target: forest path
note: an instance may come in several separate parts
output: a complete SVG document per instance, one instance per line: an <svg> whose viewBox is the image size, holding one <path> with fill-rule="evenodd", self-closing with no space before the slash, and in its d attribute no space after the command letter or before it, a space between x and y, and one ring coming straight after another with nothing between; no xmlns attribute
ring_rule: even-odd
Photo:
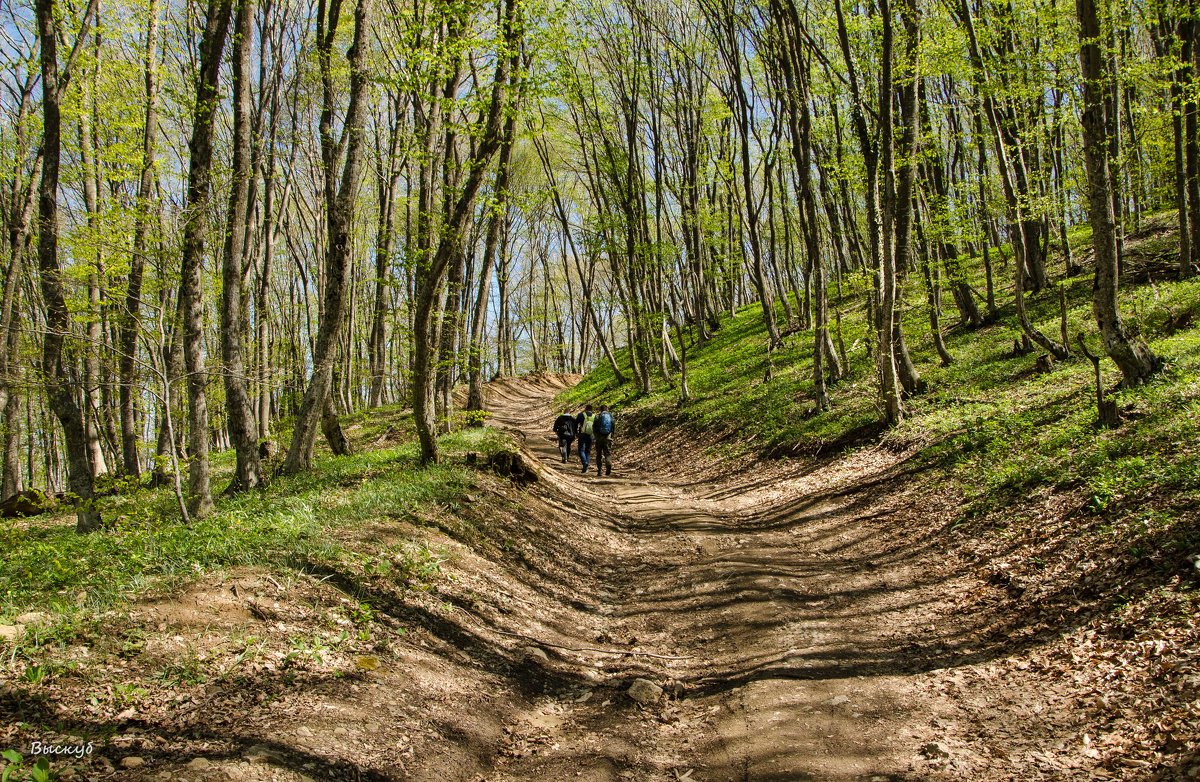
<svg viewBox="0 0 1200 782"><path fill-rule="evenodd" d="M563 387L553 382L507 381L489 388L495 423L518 430L543 470L539 491L571 508L582 524L611 530L605 550L591 556L593 584L579 587L598 598L597 615L579 644L627 648L625 680L642 675L680 696L646 708L633 706L623 693L601 704L573 699L543 703L522 722L538 751L500 759L491 780L755 780L888 780L933 772L923 757L941 752L925 744L942 734L936 716L950 711L923 674L939 678L954 659L986 652L971 645L982 624L949 619L951 594L970 587L967 577L948 583L945 564L928 540L905 530L914 510L898 487L904 457L869 448L822 465L791 462L735 466L695 463L701 450L671 435L656 443L634 442L617 430L613 477L581 474L577 459L563 465L550 434L553 395Z"/></svg>
<svg viewBox="0 0 1200 782"><path fill-rule="evenodd" d="M334 562L284 574L249 566L201 578L174 595L149 597L111 621L95 649L97 680L66 678L47 697L14 704L0 683L0 711L43 726L66 720L79 735L111 736L71 779L194 782L759 782L1031 779L1007 758L1023 751L1027 767L1047 764L1040 747L1075 740L1045 716L1064 710L1004 669L1013 638L977 568L947 557L946 528L959 514L955 497L920 476L913 453L878 446L804 459L717 458L679 429L659 425L650 436L628 436L618 416L613 476L582 475L577 460L563 465L551 435L554 397L575 379L548 375L496 381L487 387L495 424L516 431L539 476L533 483L480 472L458 504L420 509L429 516L371 518L340 531L339 546L361 552L438 552L427 581L416 583ZM96 692L133 691L134 708L96 712ZM665 696L640 705L628 693L638 677L664 687ZM90 659L92 654L69 646L61 653Z"/></svg>

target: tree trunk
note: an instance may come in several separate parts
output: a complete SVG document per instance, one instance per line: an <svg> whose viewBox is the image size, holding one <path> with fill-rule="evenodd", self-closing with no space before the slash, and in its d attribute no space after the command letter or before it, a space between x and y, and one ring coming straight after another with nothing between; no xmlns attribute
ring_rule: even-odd
<svg viewBox="0 0 1200 782"><path fill-rule="evenodd" d="M931 268L935 264L927 256L921 260L921 265L926 289L929 314L930 332L934 342L935 348L939 356L942 366L949 366L953 363L953 359L946 346L944 341L940 319L940 290L936 276L936 268Z"/></svg>
<svg viewBox="0 0 1200 782"><path fill-rule="evenodd" d="M89 452L89 460L94 478L109 473L100 434L100 417L102 408L100 352L103 340L101 321L102 298L100 288L104 265L103 248L100 239L100 208L98 188L99 176L96 143L93 130L95 93L95 75L101 64L97 51L91 80L84 89L79 124L81 178L91 251L87 282L88 302L86 328L87 339L83 345L83 391L81 400Z"/></svg>
<svg viewBox="0 0 1200 782"><path fill-rule="evenodd" d="M480 269L480 276L470 327L468 354L468 397L466 409L477 411L484 410L482 364L484 347L483 343L492 276L494 269L496 248L500 233L500 225L507 207L507 198L509 167L515 131L515 111L506 117L501 145L499 150L496 175L493 189L495 201L488 223Z"/></svg>
<svg viewBox="0 0 1200 782"><path fill-rule="evenodd" d="M236 454L235 473L226 491L232 493L259 487L263 481L258 445L258 434L242 348L246 335L246 326L243 284L243 249L247 243L247 209L250 199L251 177L251 116L250 69L255 9L253 0L239 0L235 20L233 59L233 101L234 119L232 176L223 256L220 334L227 421L226 427Z"/></svg>
<svg viewBox="0 0 1200 782"><path fill-rule="evenodd" d="M1049 338L1033 326L1028 317L1024 296L1030 252L1041 252L1037 248L1031 249L1027 242L1025 203L1027 196L1021 149L1010 152L1001 129L1002 123L990 83L989 72L983 59L969 2L964 0L959 7L963 24L966 30L971 58L981 81L979 98L990 128L1009 212L1010 224L1013 228L1010 233L1015 254L1014 283L1014 299L1018 323L1025 337L1037 344L1059 360L1069 357L1068 347ZM977 126L977 132L981 132L982 119Z"/></svg>
<svg viewBox="0 0 1200 782"><path fill-rule="evenodd" d="M814 404L817 411L826 411L830 407L826 378L829 373L825 362L833 356L826 346L829 341L827 296L825 272L826 264L821 254L818 233L817 198L812 179L812 112L810 107L809 66L801 51L799 23L794 6L774 0L772 10L783 33L784 42L779 65L787 88L783 99L788 115L792 140L792 151L802 211L801 229L807 258L811 269L811 283L814 306L813 364ZM807 321L808 310L806 306L804 316Z"/></svg>
<svg viewBox="0 0 1200 782"><path fill-rule="evenodd" d="M61 151L61 103L80 44L86 37L99 0L92 0L83 17L80 34L65 66L60 73L57 50L59 32L53 0L36 0L35 9L40 47L40 62L43 99L43 166L38 201L38 255L41 289L45 310L46 330L43 342L42 369L47 396L51 409L62 425L67 449L69 487L76 503L76 532L83 533L94 531L101 526L101 515L94 503L93 479L83 414L75 400L73 385L63 362L64 341L69 333L71 318L66 301L65 288L58 258L58 193Z"/></svg>
<svg viewBox="0 0 1200 782"><path fill-rule="evenodd" d="M375 247L374 301L368 349L370 383L368 407L375 408L383 404L386 376L386 329L391 257L395 237L397 193L402 167L398 159L398 150L402 129L401 102L398 92L393 99L389 141L385 155L381 156L377 189L379 213Z"/></svg>
<svg viewBox="0 0 1200 782"><path fill-rule="evenodd" d="M339 427L324 414L333 383L332 371L346 308L346 288L350 269L354 203L357 198L365 133L364 125L369 74L367 70L372 8L370 0L360 0L355 9L355 28L353 42L347 56L350 68L350 96L345 120L346 148L340 185L335 183L336 150L331 127L334 109L332 103L331 55L341 6L335 2L326 15L326 0L319 0L318 51L325 93L321 122L322 152L326 180L327 244L325 251L325 284L322 311L313 352L312 370L304 397L297 415L292 439L283 469L288 474L309 468L319 424L335 449L344 438L339 432L329 436Z"/></svg>
<svg viewBox="0 0 1200 782"><path fill-rule="evenodd" d="M519 18L520 12L515 0L505 0L503 23L503 36L509 55L498 57L493 82L490 104L479 143L464 167L466 174L457 198L442 227L437 248L426 268L423 263L418 272L418 286L414 308L413 412L424 464L437 463L440 458L436 436L434 388L435 372L432 359L436 349L433 311L438 292L449 264L461 246L462 231L470 214L487 167L501 144L503 113L510 108L507 94L510 86L510 75L519 61L523 32Z"/></svg>
<svg viewBox="0 0 1200 782"><path fill-rule="evenodd" d="M882 200L883 221L882 244L878 276L879 303L877 359L885 388L883 397L885 420L890 425L901 423L904 412L897 393L902 377L897 352L897 324L899 301L898 273L903 259L907 259L911 208L911 161L903 160L898 168L895 163L896 151L893 117L894 68L893 64L894 32L890 0L882 0L881 14L883 22L879 96L879 113L880 135L879 149L880 169L885 178ZM902 101L900 117L903 137L909 133L907 101ZM906 151L902 140L901 155Z"/></svg>
<svg viewBox="0 0 1200 782"><path fill-rule="evenodd" d="M1082 116L1084 150L1088 179L1088 192L1095 258L1093 308L1107 353L1120 368L1127 386L1140 385L1157 370L1160 362L1140 337L1127 333L1119 310L1117 237L1113 204L1118 184L1112 181L1108 160L1110 126L1118 120L1106 112L1106 94L1113 75L1101 50L1101 25L1094 0L1075 0L1080 24L1079 36L1080 44L1079 56L1084 85L1084 106Z"/></svg>
<svg viewBox="0 0 1200 782"><path fill-rule="evenodd" d="M1200 25L1200 21L1193 16L1185 25L1184 48L1189 77L1183 122L1184 128L1184 161L1187 184L1188 213L1191 265L1200 269L1200 98L1195 93L1196 76L1200 71Z"/></svg>
<svg viewBox="0 0 1200 782"><path fill-rule="evenodd" d="M892 60L893 39L890 6L885 0L885 7L881 55L881 83L879 107L879 139L877 143L866 121L867 110L858 78L858 69L853 56L842 1L835 0L839 45L847 68L852 94L851 111L853 123L862 153L866 184L866 201L869 259L874 270L877 301L871 320L876 333L871 347L876 363L880 398L885 420L889 425L900 423L904 414L899 376L895 359L893 330L891 326L895 309L895 258L893 253L890 223L883 218L884 205L881 200L879 174L891 170L894 147L892 120Z"/></svg>
<svg viewBox="0 0 1200 782"><path fill-rule="evenodd" d="M141 319L141 292L151 224L158 128L158 49L159 0L151 0L148 16L144 62L145 109L141 169L137 196L133 242L124 310L119 319L119 396L122 460L125 474L135 479L141 474L136 404L138 376L136 362L137 342Z"/></svg>
<svg viewBox="0 0 1200 782"><path fill-rule="evenodd" d="M0 496L7 498L19 492L22 487L20 468L21 396L11 392L5 400L4 411L3 472L2 485L0 485Z"/></svg>
<svg viewBox="0 0 1200 782"><path fill-rule="evenodd" d="M1184 135L1184 87L1189 69L1183 56L1180 61L1174 70L1171 88L1173 142L1174 146L1174 164L1173 169L1175 184L1176 208L1178 212L1178 265L1181 279L1187 279L1194 273L1192 245L1194 241L1200 241L1200 237L1192 237L1190 215L1193 209L1200 210L1200 206L1190 205ZM1190 54L1191 42L1184 42L1184 51Z"/></svg>
<svg viewBox="0 0 1200 782"><path fill-rule="evenodd" d="M189 404L188 505L192 517L202 518L212 511L209 453L210 434L206 392L207 378L203 353L203 265L211 191L212 147L221 60L228 31L232 0L209 0L205 29L201 40L199 73L191 139L189 143L190 159L182 255L180 298L182 319L184 368L186 372Z"/></svg>
<svg viewBox="0 0 1200 782"><path fill-rule="evenodd" d="M5 235L0 238L0 247L7 251L9 262L0 293L0 400L5 411L5 458L0 488L0 499L11 496L21 489L20 467L16 450L21 423L19 419L21 395L17 390L20 386L20 368L13 359L18 350L20 333L20 314L17 302L25 265L26 243L32 227L38 196L43 160L40 148L23 187L17 174L12 176L8 208L0 211L6 217ZM18 118L18 127L23 126L31 101L23 99L21 114ZM25 141L24 133L19 131L15 140L19 146ZM33 78L32 72L26 82L26 89L31 91Z"/></svg>

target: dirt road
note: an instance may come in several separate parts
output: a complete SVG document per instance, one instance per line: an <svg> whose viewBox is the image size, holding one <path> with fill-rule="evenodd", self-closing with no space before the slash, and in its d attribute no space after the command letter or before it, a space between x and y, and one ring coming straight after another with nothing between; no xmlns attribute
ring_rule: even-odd
<svg viewBox="0 0 1200 782"><path fill-rule="evenodd" d="M902 455L870 450L823 464L705 465L700 448L673 437L633 446L617 432L614 476L581 475L577 460L563 465L547 430L556 383L513 383L493 387L491 400L497 422L518 429L543 470L539 491L549 504L568 504L581 525L603 533L595 540L581 534L580 560L599 564L583 571L579 591L596 600L596 612L555 637L559 646L625 648L627 656L608 655L600 677L622 687L544 703L524 720L528 735L537 737L537 752L502 760L489 780L677 780L882 780L931 775L945 765L937 715L947 707L922 676L987 650L971 646L984 624L955 620L952 630L944 625L950 595L971 585L946 580L947 563L935 560L927 537L938 521L914 519L904 490ZM672 697L647 707L635 705L622 691L637 676L664 686ZM579 654L580 666L607 656ZM548 618L543 625L570 627Z"/></svg>
<svg viewBox="0 0 1200 782"><path fill-rule="evenodd" d="M1006 758L1023 735L1037 740L1021 749L1025 769L1050 767L1041 747L1074 741L1044 716L1062 710L1032 685L1017 686L1001 663L1011 651L985 585L942 552L955 501L914 480L907 455L876 446L821 459L760 461L716 458L680 432L659 427L652 441L628 436L619 417L613 475L602 478L561 462L549 431L553 399L569 380L547 377L493 382L488 391L495 422L518 433L539 480L523 484L482 471L462 501L417 519L385 515L333 533L348 552L439 552L423 584L394 578L362 565L311 564L285 574L251 566L201 579L179 594L140 602L108 623L112 637L67 653L101 660L108 685L67 678L51 699L0 705L29 722L63 724L64 735L110 737L62 779L294 782L345 780L433 782L746 782L1035 779ZM120 687L134 694L120 704L96 701L97 687ZM638 678L663 690L639 703L628 692Z"/></svg>

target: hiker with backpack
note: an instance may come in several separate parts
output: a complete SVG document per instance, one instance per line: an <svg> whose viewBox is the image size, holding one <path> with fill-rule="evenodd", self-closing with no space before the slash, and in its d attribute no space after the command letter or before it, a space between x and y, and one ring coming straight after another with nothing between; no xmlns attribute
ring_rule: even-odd
<svg viewBox="0 0 1200 782"><path fill-rule="evenodd" d="M582 466L581 472L586 473L590 465L590 455L593 437L593 429L595 417L591 404L586 404L584 410L576 418L576 430L578 438L578 452Z"/></svg>
<svg viewBox="0 0 1200 782"><path fill-rule="evenodd" d="M607 405L601 405L601 411L595 418L592 428L596 451L597 476L601 474L602 468L605 475L612 475L611 452L611 442L615 427L613 414Z"/></svg>
<svg viewBox="0 0 1200 782"><path fill-rule="evenodd" d="M576 418L564 409L563 413L557 417L553 426L553 430L556 434L558 439L558 447L563 463L567 463L571 456L571 447L576 435Z"/></svg>

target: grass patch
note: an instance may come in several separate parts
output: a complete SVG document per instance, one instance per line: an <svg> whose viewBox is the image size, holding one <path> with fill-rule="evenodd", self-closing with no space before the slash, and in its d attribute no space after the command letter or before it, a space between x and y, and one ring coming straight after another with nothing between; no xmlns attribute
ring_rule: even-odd
<svg viewBox="0 0 1200 782"><path fill-rule="evenodd" d="M60 614L95 613L144 593L170 590L206 573L243 564L283 568L300 561L336 561L351 556L338 541L339 534L373 521L406 518L424 506L455 501L472 483L472 472L457 458L467 451L496 449L504 437L493 430L479 428L453 433L440 439L447 463L421 468L417 444L411 440L411 421L391 410L362 419L381 429L366 434L375 439L390 427L405 441L391 447L364 451L344 458L318 454L313 469L299 475L276 478L264 491L217 499L217 509L209 518L183 525L170 490L141 488L133 493L103 499L102 511L113 527L87 536L74 533L73 516L58 515L4 522L0 534L5 560L0 572L0 615L10 616L34 609ZM414 579L428 564L414 560Z"/></svg>
<svg viewBox="0 0 1200 782"><path fill-rule="evenodd" d="M1168 366L1146 387L1116 393L1125 421L1116 431L1097 428L1091 364L1081 359L1058 363L1046 374L1034 373L1035 354L1013 355L1013 342L1020 336L1011 303L1011 265L1001 265L1006 252L993 255L1000 321L973 331L960 326L949 292L943 289L944 338L955 362L941 367L929 329L929 311L920 274L910 274L905 285L903 323L911 355L930 390L909 400L905 423L881 435L887 443L917 447L916 460L955 486L966 497L965 518L992 514L1023 503L1042 490L1080 492L1087 512L1123 519L1126 527L1149 530L1173 525L1185 508L1200 501L1200 330L1200 281L1155 280L1122 286L1121 304L1128 326L1142 333ZM876 438L880 417L873 364L868 354L863 288L854 293L830 304L840 312L849 362L848 378L830 389L833 406L829 412L812 415L812 332L799 332L768 360L766 331L758 304L723 315L720 329L705 343L688 343L690 403L682 406L678 389L656 375L652 394L638 395L632 384L618 385L610 368L603 364L561 397L566 404L608 401L628 420L663 421L720 437L700 437L714 451L815 454ZM1093 350L1098 349L1090 272L1062 279L1062 261L1052 257L1052 288L1027 298L1033 325L1056 339L1060 331L1058 285L1066 297L1068 334L1087 333ZM1142 269L1170 244L1161 215L1149 221L1144 237L1130 237L1125 247L1131 268ZM1089 260L1090 230L1079 226L1069 235L1078 260ZM981 261L969 258L963 265L975 290L984 290ZM1200 546L1195 534L1181 529L1171 546ZM1121 377L1111 362L1105 361L1104 383L1112 389ZM774 379L764 380L770 359Z"/></svg>

